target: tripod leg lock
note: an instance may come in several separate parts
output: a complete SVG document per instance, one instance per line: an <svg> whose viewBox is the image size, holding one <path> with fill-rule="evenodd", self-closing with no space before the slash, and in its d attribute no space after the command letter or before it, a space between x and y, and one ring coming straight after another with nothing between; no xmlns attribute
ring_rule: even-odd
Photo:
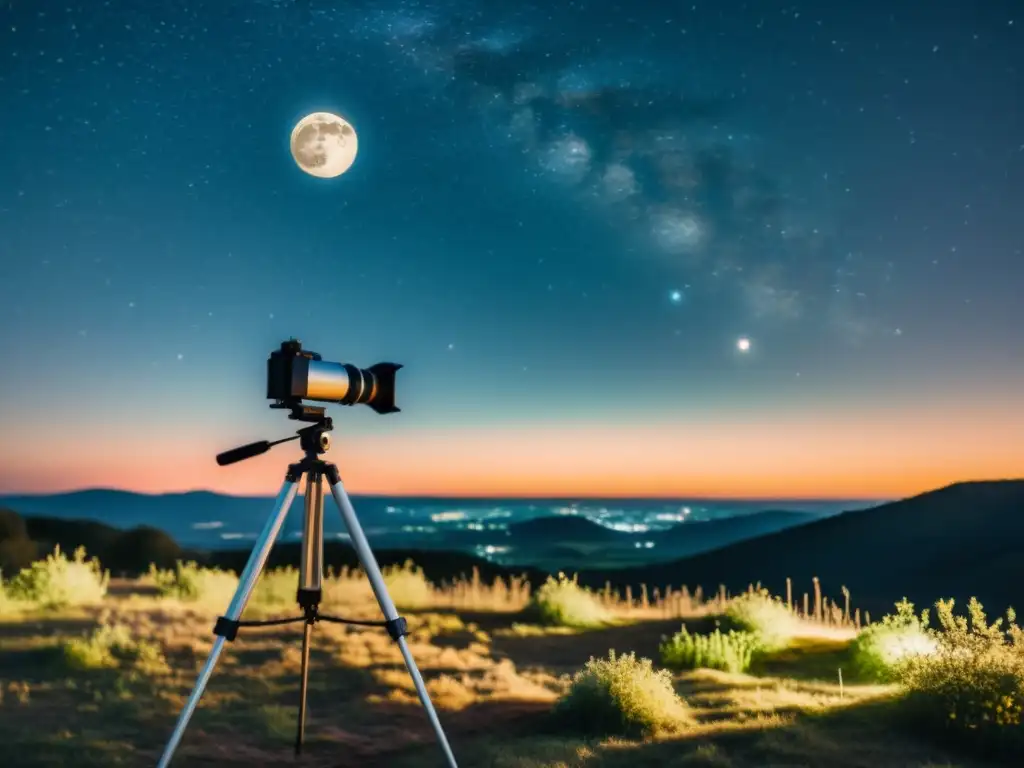
<svg viewBox="0 0 1024 768"><path fill-rule="evenodd" d="M223 616L218 617L213 631L215 635L224 637L226 641L233 641L237 636L240 624L237 620L232 620Z"/></svg>
<svg viewBox="0 0 1024 768"><path fill-rule="evenodd" d="M408 629L406 619L402 617L396 617L395 619L385 622L385 627L392 640L396 641L400 638L408 635Z"/></svg>

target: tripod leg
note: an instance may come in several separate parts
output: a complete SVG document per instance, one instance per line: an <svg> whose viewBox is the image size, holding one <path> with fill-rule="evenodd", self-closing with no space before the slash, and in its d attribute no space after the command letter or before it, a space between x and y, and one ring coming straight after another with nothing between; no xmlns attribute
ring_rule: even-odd
<svg viewBox="0 0 1024 768"><path fill-rule="evenodd" d="M301 754L303 744L305 725L307 691L308 681L308 668L312 623L308 622L303 627L302 649L301 656L300 691L296 739L295 744L295 752L296 756Z"/></svg>
<svg viewBox="0 0 1024 768"><path fill-rule="evenodd" d="M406 636L406 621L399 616L385 585L380 569L335 466L329 463L326 473L331 490L363 569L366 573L375 596L387 622L388 632L398 645L419 697L450 768L457 768L457 763L421 675L408 647Z"/></svg>
<svg viewBox="0 0 1024 768"><path fill-rule="evenodd" d="M225 614L218 619L214 631L217 637L186 704L182 711L158 764L158 768L167 768L182 737L189 721L211 677L226 640L233 640L237 632L237 623L246 606L296 494L298 478L289 470L274 507L255 545L240 579L239 585Z"/></svg>
<svg viewBox="0 0 1024 768"><path fill-rule="evenodd" d="M306 618L303 634L300 679L300 689L295 754L301 754L305 727L310 642L313 626L317 619L318 609L322 594L323 552L323 508L324 504L322 475L318 469L310 469L307 473L307 481L305 497L305 515L304 519L297 600Z"/></svg>

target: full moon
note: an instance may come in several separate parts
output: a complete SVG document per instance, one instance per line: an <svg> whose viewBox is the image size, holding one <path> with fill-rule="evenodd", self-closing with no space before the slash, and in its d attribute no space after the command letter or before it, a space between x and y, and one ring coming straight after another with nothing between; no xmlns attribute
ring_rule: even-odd
<svg viewBox="0 0 1024 768"><path fill-rule="evenodd" d="M290 138L290 151L299 168L310 175L320 178L334 178L344 173L353 165L358 149L358 140L354 127L343 118L327 112L315 112L304 117L295 125Z"/></svg>
<svg viewBox="0 0 1024 768"><path fill-rule="evenodd" d="M750 350L751 344L750 339L746 337L741 337L736 343L737 349L741 352L746 352Z"/></svg>

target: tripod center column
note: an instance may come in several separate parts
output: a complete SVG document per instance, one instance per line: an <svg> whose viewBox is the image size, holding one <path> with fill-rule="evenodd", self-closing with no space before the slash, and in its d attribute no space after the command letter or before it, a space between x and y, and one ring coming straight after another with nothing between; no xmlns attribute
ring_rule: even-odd
<svg viewBox="0 0 1024 768"><path fill-rule="evenodd" d="M310 469L307 474L307 481L304 502L305 506L299 577L298 601L301 606L305 607L306 603L318 604L321 596L323 563L323 520L324 502L322 473L316 469Z"/></svg>

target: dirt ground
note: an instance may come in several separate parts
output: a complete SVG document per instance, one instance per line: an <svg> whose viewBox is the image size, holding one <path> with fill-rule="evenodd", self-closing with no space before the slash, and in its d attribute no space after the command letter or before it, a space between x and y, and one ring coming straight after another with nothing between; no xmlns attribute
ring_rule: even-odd
<svg viewBox="0 0 1024 768"><path fill-rule="evenodd" d="M744 676L702 670L676 676L676 687L691 709L692 724L679 734L646 741L583 738L560 731L551 716L552 705L590 657L605 657L610 650L656 659L661 637L679 629L680 621L651 620L591 631L547 630L520 624L515 613L440 611L405 612L411 629L409 643L460 765L505 768L649 766L888 768L946 768L990 765L952 754L893 725L891 689L839 680L848 642L839 634L808 638ZM117 582L101 607L58 617L28 616L0 623L0 763L7 768L43 766L154 766L212 644L213 616L152 596L141 586ZM228 645L172 763L176 766L434 767L446 765L397 648L382 629L321 623L314 628L304 754L297 761L294 752L302 625L246 629ZM101 621L128 625L135 636L159 643L168 666L161 670L106 669L70 670L60 650L61 639L86 633ZM354 618L372 618L372 605L355 609ZM698 630L711 619L695 619L687 627Z"/></svg>

